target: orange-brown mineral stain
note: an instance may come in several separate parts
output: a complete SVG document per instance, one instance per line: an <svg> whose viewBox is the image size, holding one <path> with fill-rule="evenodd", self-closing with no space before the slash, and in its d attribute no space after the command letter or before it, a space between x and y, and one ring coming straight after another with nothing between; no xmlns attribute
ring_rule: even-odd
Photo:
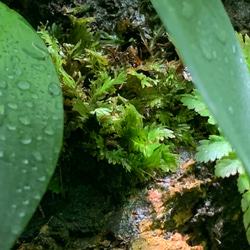
<svg viewBox="0 0 250 250"><path fill-rule="evenodd" d="M140 237L136 239L132 242L132 246L131 249L136 250L203 250L203 246L189 246L187 242L188 238L188 236L183 236L179 233L175 233L170 239L164 239L163 236L164 232L158 229L156 233L156 231L150 231L140 234Z"/></svg>

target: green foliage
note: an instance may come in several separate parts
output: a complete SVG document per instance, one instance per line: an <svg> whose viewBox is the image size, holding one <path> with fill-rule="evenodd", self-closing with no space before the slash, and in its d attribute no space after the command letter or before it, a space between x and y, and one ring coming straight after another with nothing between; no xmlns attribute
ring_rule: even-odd
<svg viewBox="0 0 250 250"><path fill-rule="evenodd" d="M244 169L242 165L242 164L238 158L235 153L231 153L227 156L224 156L220 159L216 161L215 172L215 174L219 177L228 177L231 175L236 175L237 173L242 174L240 173L244 173Z"/></svg>
<svg viewBox="0 0 250 250"><path fill-rule="evenodd" d="M184 63L188 68L197 87L223 132L234 148L242 161L247 172L250 178L250 151L249 140L250 128L248 125L250 121L249 113L250 99L249 85L250 79L248 70L244 60L240 45L235 36L233 28L222 4L221 1L213 0L205 2L197 0L187 2L183 0L178 1L172 0L167 1L161 0L151 0L168 31ZM214 23L211 25L211 16L213 16Z"/></svg>
<svg viewBox="0 0 250 250"><path fill-rule="evenodd" d="M91 18L77 18L69 14L71 25L64 36L59 31L63 29L54 24L50 27L42 25L39 29L39 33L47 45L57 69L61 81L64 94L65 116L65 134L64 151L68 150L67 139L77 132L81 134L84 140L80 142L81 146L79 150L87 152L98 160L117 166L121 166L135 175L141 181L153 177L157 173L176 170L179 157L171 152L175 147L176 143L184 145L195 145L192 136L193 132L187 122L195 115L180 103L181 95L189 93L192 89L192 83L186 81L176 73L177 66L157 59L153 57L137 66L138 60L134 62L138 55L128 56L127 51L122 52L121 43L117 43L117 39L109 37L101 32L94 32L88 27L89 23L95 21ZM61 188L51 185L56 191ZM69 9L67 13L73 13ZM117 52L119 60L115 56Z"/></svg>
<svg viewBox="0 0 250 250"><path fill-rule="evenodd" d="M241 162L232 148L231 145L224 136L220 135L209 135L209 140L201 140L200 144L197 148L196 160L205 163L210 161L212 162L216 161L215 164L215 172L216 176L224 178L233 175L239 174L238 181L238 189L242 196L242 200L241 205L243 213L244 213L243 220L246 231L246 235L250 244L250 184L248 176L245 171ZM208 123L214 125L215 122L202 99L197 90L194 90L191 94L187 94L183 95L182 101L188 108L193 109L202 116L208 116ZM244 54L247 61L248 59L248 54L250 50L250 43L242 44ZM246 37L246 41L250 41L248 37ZM242 38L238 36L239 40Z"/></svg>
<svg viewBox="0 0 250 250"><path fill-rule="evenodd" d="M214 161L223 157L224 156L228 156L228 155L232 150L232 148L230 144L226 139L225 137L221 136L214 135L210 135L209 138L209 140L204 140L200 141L201 146L198 146L197 151L196 157L197 161L203 162Z"/></svg>
<svg viewBox="0 0 250 250"><path fill-rule="evenodd" d="M0 27L0 44L1 48L0 73L1 77L0 84L0 195L1 212L0 217L1 224L0 231L0 249L5 250L10 249L26 225L39 203L45 191L55 167L60 149L62 140L63 124L63 111L61 90L59 86L58 79L52 62L46 47L43 42L32 28L20 15L10 9L0 2L0 14L1 18Z"/></svg>
<svg viewBox="0 0 250 250"><path fill-rule="evenodd" d="M194 89L192 93L190 94L183 95L182 99L181 100L185 106L186 105L189 109L194 109L197 113L204 117L208 117L208 123L213 125L216 124L216 123L209 110L206 106L202 98L197 89Z"/></svg>

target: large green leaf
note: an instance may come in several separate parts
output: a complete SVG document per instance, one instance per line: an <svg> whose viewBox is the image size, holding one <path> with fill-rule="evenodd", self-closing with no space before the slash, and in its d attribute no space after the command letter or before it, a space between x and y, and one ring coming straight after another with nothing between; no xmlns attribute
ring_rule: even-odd
<svg viewBox="0 0 250 250"><path fill-rule="evenodd" d="M21 16L4 5L0 2L0 121L0 232L0 250L10 249L15 240L19 235L35 210L44 192L55 167L60 149L62 139L63 123L63 119L62 96L55 70L45 45L33 29Z"/></svg>
<svg viewBox="0 0 250 250"><path fill-rule="evenodd" d="M220 0L152 0L153 4L169 33L184 62L188 67L193 79L199 90L202 96L222 130L236 151L244 166L250 177L250 114L249 110L250 104L250 84L249 73L239 44L235 36L233 28Z"/></svg>

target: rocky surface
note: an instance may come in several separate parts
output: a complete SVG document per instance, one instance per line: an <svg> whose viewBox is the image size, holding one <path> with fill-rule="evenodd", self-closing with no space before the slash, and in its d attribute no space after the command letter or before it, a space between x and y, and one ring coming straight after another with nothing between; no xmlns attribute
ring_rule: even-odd
<svg viewBox="0 0 250 250"><path fill-rule="evenodd" d="M38 210L14 249L24 250L37 249L70 249L143 249L148 250L159 249L191 249L195 250L208 249L235 249L240 246L243 250L248 248L242 223L242 215L240 207L240 199L233 179L220 182L212 175L207 167L200 166L195 163L190 152L182 151L182 162L179 169L175 174L156 179L140 188L136 188L128 193L122 204L108 194L104 193L101 186L80 184L76 179L76 186L70 187L67 198L53 198L47 194L44 198Z"/></svg>

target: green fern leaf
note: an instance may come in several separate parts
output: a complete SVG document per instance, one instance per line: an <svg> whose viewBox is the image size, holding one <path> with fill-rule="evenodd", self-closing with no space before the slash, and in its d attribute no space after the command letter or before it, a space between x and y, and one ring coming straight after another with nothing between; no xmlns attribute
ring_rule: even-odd
<svg viewBox="0 0 250 250"><path fill-rule="evenodd" d="M216 124L216 123L210 112L203 101L197 89L194 89L192 93L193 94L185 94L181 99L182 103L190 109L193 109L202 116L205 117L209 117L209 118L208 122L213 125Z"/></svg>
<svg viewBox="0 0 250 250"><path fill-rule="evenodd" d="M248 207L243 216L243 223L246 230L249 226L250 222L250 207Z"/></svg>
<svg viewBox="0 0 250 250"><path fill-rule="evenodd" d="M244 212L249 208L250 202L250 191L248 190L247 192L243 194L241 202L242 211Z"/></svg>
<svg viewBox="0 0 250 250"><path fill-rule="evenodd" d="M245 191L250 189L250 185L249 180L247 174L243 173L244 174L240 174L238 178L237 183L238 189L241 194L243 194Z"/></svg>
<svg viewBox="0 0 250 250"><path fill-rule="evenodd" d="M197 148L196 160L200 162L205 162L205 163L209 161L214 161L214 160L222 158L223 156L227 156L231 151L232 153L232 148L230 144L226 139L225 137L221 136L214 135L210 135L209 138L209 140L204 140L200 141L201 145Z"/></svg>
<svg viewBox="0 0 250 250"><path fill-rule="evenodd" d="M230 153L229 156L225 156L220 159L216 161L215 172L216 176L221 177L229 177L230 175L234 175L238 173L240 174L244 173L244 169L241 162L238 158L235 153Z"/></svg>

